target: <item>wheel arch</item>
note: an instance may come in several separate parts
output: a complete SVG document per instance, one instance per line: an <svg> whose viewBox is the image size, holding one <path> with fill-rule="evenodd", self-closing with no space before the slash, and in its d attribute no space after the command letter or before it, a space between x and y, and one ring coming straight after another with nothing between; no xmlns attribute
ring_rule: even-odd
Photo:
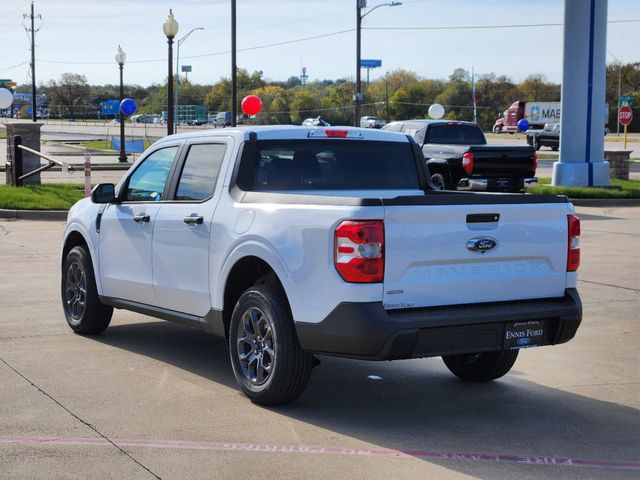
<svg viewBox="0 0 640 480"><path fill-rule="evenodd" d="M61 269L70 250L77 246L81 246L85 247L90 256L95 278L97 289L100 295L102 293L102 289L99 272L97 256L92 247L87 235L78 224L68 227L65 233L61 256Z"/></svg>
<svg viewBox="0 0 640 480"><path fill-rule="evenodd" d="M236 259L225 278L222 301L222 315L225 332L225 337L228 338L231 317L236 304L243 292L253 285L262 284L266 284L273 285L282 290L288 307L291 312L291 309L284 285L279 275L269 262L257 255L249 254Z"/></svg>
<svg viewBox="0 0 640 480"><path fill-rule="evenodd" d="M66 236L63 246L61 261L63 265L64 261L71 249L77 246L82 246L86 247L89 251L88 243L82 233L77 230L71 230ZM93 259L90 250L89 253Z"/></svg>
<svg viewBox="0 0 640 480"><path fill-rule="evenodd" d="M430 159L426 161L429 175L442 174L448 186L452 185L452 176L450 170L449 165L447 161L443 159Z"/></svg>

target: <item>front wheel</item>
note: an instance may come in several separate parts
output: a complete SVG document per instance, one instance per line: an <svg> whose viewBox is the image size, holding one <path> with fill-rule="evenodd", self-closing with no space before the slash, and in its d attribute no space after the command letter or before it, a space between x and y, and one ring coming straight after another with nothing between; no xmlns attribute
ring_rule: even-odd
<svg viewBox="0 0 640 480"><path fill-rule="evenodd" d="M291 314L283 292L279 288L269 285L256 285L245 291L237 302L232 315L229 331L229 349L234 375L241 389L253 402L263 405L281 405L291 402L301 395L309 380L313 363L312 355L302 350L297 338Z"/></svg>
<svg viewBox="0 0 640 480"><path fill-rule="evenodd" d="M111 320L113 308L103 304L99 300L91 258L85 247L77 246L70 250L63 262L61 285L61 296L63 309L67 322L73 331L80 334L99 334L107 328Z"/></svg>
<svg viewBox="0 0 640 480"><path fill-rule="evenodd" d="M501 351L470 354L453 355L443 356L443 360L448 369L455 375L465 381L480 382L487 382L504 376L513 366L517 358L519 350L501 350Z"/></svg>
<svg viewBox="0 0 640 480"><path fill-rule="evenodd" d="M493 133L497 134L501 134L502 132L502 128L499 126L495 126L493 130Z"/></svg>

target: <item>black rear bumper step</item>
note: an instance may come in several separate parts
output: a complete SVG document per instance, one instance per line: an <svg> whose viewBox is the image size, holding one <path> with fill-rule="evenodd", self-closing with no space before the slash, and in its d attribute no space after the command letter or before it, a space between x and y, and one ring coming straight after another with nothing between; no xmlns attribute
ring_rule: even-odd
<svg viewBox="0 0 640 480"><path fill-rule="evenodd" d="M319 324L296 322L296 330L302 347L310 352L373 360L384 360L427 357L444 355L502 350L504 330L506 323L534 320L544 320L546 324L544 345L553 345L568 342L575 334L582 319L582 308L579 296L575 289L567 289L564 297L533 300L412 309L386 312L380 302L340 304Z"/></svg>

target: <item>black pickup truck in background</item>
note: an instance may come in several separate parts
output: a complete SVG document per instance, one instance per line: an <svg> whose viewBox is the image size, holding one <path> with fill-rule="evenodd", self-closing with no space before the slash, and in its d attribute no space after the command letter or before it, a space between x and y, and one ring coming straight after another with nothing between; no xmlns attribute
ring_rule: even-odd
<svg viewBox="0 0 640 480"><path fill-rule="evenodd" d="M433 185L438 189L449 190L465 190L511 192L516 192L535 185L538 180L534 177L537 166L537 151L529 146L487 145L487 141L480 127L476 123L444 120L408 120L392 122L383 127L383 130L399 132L412 136L422 149Z"/></svg>

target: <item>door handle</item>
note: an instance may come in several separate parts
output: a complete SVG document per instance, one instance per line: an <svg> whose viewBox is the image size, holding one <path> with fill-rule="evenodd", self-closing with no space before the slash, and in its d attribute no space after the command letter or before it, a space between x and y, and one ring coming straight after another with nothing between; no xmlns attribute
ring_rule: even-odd
<svg viewBox="0 0 640 480"><path fill-rule="evenodd" d="M133 216L133 220L137 223L141 223L140 222L144 223L148 223L150 220L150 216L145 214L140 214L142 215L137 215Z"/></svg>
<svg viewBox="0 0 640 480"><path fill-rule="evenodd" d="M203 217L196 214L192 214L192 215L185 217L184 218L184 222L189 225L199 225L203 224Z"/></svg>

